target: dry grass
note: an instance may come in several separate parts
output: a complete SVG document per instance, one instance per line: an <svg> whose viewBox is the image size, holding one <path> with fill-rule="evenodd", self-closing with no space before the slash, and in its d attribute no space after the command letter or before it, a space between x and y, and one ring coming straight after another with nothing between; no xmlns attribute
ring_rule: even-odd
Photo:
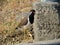
<svg viewBox="0 0 60 45"><path fill-rule="evenodd" d="M19 21L16 21L16 17L18 16L22 17L20 15L21 12L25 12L30 11L31 8L32 10L32 4L30 4L36 0L30 0L32 1L28 0L16 0L18 1L14 0L0 0L0 45L5 45L3 44L8 45L6 44L11 45L15 43L27 42L26 41L30 42L34 39L32 39L32 35L31 35L30 31L27 31L30 29L25 28L27 29L21 29L23 30L22 32L20 28L19 30L14 29L20 24L21 20L21 17Z"/></svg>
<svg viewBox="0 0 60 45"><path fill-rule="evenodd" d="M15 30L11 32L12 31L8 31L6 30L1 33L0 34L0 43L1 45L5 45L9 44L12 45L13 43L13 45L17 43L26 42L33 42L32 34L31 33L28 28L24 28L26 29L22 28L22 30L20 29Z"/></svg>

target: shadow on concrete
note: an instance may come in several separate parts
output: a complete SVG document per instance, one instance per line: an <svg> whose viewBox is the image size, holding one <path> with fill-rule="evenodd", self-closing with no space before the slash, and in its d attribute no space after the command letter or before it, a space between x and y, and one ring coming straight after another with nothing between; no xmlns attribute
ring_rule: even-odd
<svg viewBox="0 0 60 45"><path fill-rule="evenodd" d="M58 16L59 22L58 26L59 25L60 27L60 5L54 7L57 9Z"/></svg>

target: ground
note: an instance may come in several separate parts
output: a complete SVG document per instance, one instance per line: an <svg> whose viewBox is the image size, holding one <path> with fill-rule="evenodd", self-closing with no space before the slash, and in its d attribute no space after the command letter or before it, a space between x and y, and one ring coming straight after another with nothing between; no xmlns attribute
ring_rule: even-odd
<svg viewBox="0 0 60 45"><path fill-rule="evenodd" d="M53 16L56 15L57 13L55 14L55 11L52 6L49 7L48 5L47 8L45 7L45 8L43 8L43 6L38 7L38 9L36 11L38 11L39 12L39 16L38 17L39 20L36 21L36 22L33 23L36 23L38 21L37 25L38 25L38 27L36 27L36 25L35 26L33 24L32 27L30 27L29 26L25 28L24 27L21 27L22 21L25 19L25 16L27 18L27 15L29 15L29 12L32 9L32 3L35 2L36 0L18 0L16 1L16 0L2 0L0 1L0 45L14 45L16 43L17 44L17 43L21 43L21 42L28 42L28 43L32 43L34 39L33 39L34 34L33 34L34 33L33 30L31 30L33 28L33 26L36 27L35 30L38 28L40 29L39 27L40 25L39 24L42 24L42 27L44 30L41 31L42 32L42 34L40 33L40 35L39 36L43 38L40 38L40 42L41 40L44 40L48 38L48 39L51 39L52 36L56 36L56 31L58 31L59 33L58 33L59 35L57 35L57 38L60 37L60 33L59 30L53 30L52 33L55 32L54 34L50 35L51 33L48 34L46 38L46 32L48 33L50 30L47 31L47 30L45 30L44 28L48 29L50 27L48 27L49 25L47 24L45 25L46 22L45 23L39 23L39 20L42 22L42 21L44 22L45 20L48 21L47 23L49 22L49 20L51 21L53 19L53 21L52 22L55 24L54 21L58 22L56 20L58 19L56 19L57 16ZM48 18L48 16L46 16L46 15L48 15L48 14L46 14L46 13L49 13L50 14L53 15L52 19L50 20L50 18L51 16L49 15L50 17L49 17L49 20L47 19ZM45 13L45 16L44 15L40 15L40 12L39 11L42 11L42 13L41 14L43 14L44 13L44 9L46 11L45 9L47 9L48 12ZM43 9L39 10L40 7L43 8ZM47 28L46 28L46 25L48 25ZM56 28L53 25L52 27ZM18 29L15 28L19 27ZM42 20L40 20L40 17ZM43 27L43 24L44 24L44 27ZM1 2L3 2L2 4ZM52 10L54 10L53 12ZM53 18L55 18L55 20ZM50 38L49 36L51 36ZM45 37L45 39L43 39ZM47 18L44 17L47 17ZM47 9L47 8L49 8ZM36 17L35 18L36 19ZM20 25L18 26L18 25ZM60 29L58 28L58 29ZM35 32L37 32L35 31ZM38 6L38 5L37 5ZM35 8L35 7L34 7ZM48 9L49 9L49 10ZM51 10L50 10L51 9ZM39 10L39 11L38 10ZM49 13L50 12L50 13ZM52 13L52 14L51 14ZM54 14L54 15L53 14ZM45 18L45 19L44 19ZM39 23L39 24L38 23ZM50 23L49 23L50 24ZM57 27L57 26L56 27ZM37 33L36 33L37 34ZM43 34L44 33L44 34ZM38 35L37 35L38 36ZM49 37L49 38L48 37ZM37 39L38 39L38 38Z"/></svg>

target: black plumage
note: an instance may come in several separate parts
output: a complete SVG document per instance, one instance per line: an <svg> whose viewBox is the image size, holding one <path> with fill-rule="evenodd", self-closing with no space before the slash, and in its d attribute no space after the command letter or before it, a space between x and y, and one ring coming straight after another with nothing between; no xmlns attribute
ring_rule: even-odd
<svg viewBox="0 0 60 45"><path fill-rule="evenodd" d="M32 25L34 21L35 10L31 10L32 13L29 15L29 20Z"/></svg>

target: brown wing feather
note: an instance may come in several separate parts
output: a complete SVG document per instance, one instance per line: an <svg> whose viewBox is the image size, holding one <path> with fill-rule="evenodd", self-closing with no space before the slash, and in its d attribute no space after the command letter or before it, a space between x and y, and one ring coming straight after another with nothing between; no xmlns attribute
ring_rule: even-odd
<svg viewBox="0 0 60 45"><path fill-rule="evenodd" d="M20 27L25 25L29 22L28 21L27 17L24 17L21 21L21 23L17 26Z"/></svg>

